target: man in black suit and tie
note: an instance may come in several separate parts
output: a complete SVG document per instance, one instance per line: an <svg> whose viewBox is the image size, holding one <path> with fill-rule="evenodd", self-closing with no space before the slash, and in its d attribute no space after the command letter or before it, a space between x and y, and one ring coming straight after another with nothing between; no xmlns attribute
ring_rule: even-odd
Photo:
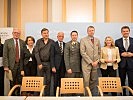
<svg viewBox="0 0 133 100"><path fill-rule="evenodd" d="M130 86L133 90L133 76L132 78L133 74L133 38L131 37L129 37L130 32L130 28L128 26L124 26L121 28L121 32L123 36L123 37L115 41L115 44L119 49L121 60L119 64L119 75L121 79L121 85L124 86L125 84L126 75L127 73L129 88ZM124 89L123 91L123 95L126 95L126 91Z"/></svg>
<svg viewBox="0 0 133 100"><path fill-rule="evenodd" d="M64 37L64 33L63 32L59 32L57 36L57 38L58 40L52 44L51 49L51 55L50 59L51 57L51 62L52 70L54 77L54 95L56 95L56 90L57 86L60 86L60 79L63 78L64 78L65 74L65 69L66 71L65 67L64 58L64 51L65 43L63 41Z"/></svg>

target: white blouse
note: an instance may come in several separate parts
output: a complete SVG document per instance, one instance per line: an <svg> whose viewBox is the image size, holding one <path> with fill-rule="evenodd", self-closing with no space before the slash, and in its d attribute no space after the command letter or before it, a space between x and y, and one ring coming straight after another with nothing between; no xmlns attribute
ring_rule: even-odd
<svg viewBox="0 0 133 100"><path fill-rule="evenodd" d="M27 44L27 48L32 55L33 49L34 48L31 49L30 50ZM32 61L32 58L30 57L29 61Z"/></svg>
<svg viewBox="0 0 133 100"><path fill-rule="evenodd" d="M111 49L107 49L108 51L108 60L112 60L112 50ZM110 63L107 63L107 66L112 66L114 64Z"/></svg>

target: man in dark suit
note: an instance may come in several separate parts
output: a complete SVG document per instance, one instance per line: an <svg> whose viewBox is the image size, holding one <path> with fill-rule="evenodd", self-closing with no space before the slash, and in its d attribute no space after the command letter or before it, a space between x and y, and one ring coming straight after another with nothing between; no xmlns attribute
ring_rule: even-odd
<svg viewBox="0 0 133 100"><path fill-rule="evenodd" d="M66 77L71 78L79 78L81 74L81 61L80 48L80 44L77 40L78 36L78 32L76 31L72 31L70 35L71 35L71 38L72 40L66 43L65 49L64 52L64 57L66 69L67 73L66 72Z"/></svg>
<svg viewBox="0 0 133 100"><path fill-rule="evenodd" d="M133 90L133 76L132 78L133 74L133 38L131 37L129 37L130 32L130 28L128 26L124 26L121 28L121 32L123 36L123 37L115 41L115 44L119 49L121 60L119 64L119 75L121 79L121 85L124 86L125 84L126 75L127 73L129 88L130 86ZM126 95L126 91L124 89L123 91L123 95Z"/></svg>
<svg viewBox="0 0 133 100"><path fill-rule="evenodd" d="M21 79L22 79L21 75L24 75L23 66L23 50L25 46L25 42L19 38L21 33L22 32L18 29L13 29L12 35L13 33L13 38L6 40L4 44L3 53L3 60L4 70L8 72L10 70L11 70L13 79L10 83L10 87L11 89L14 85L18 84L21 84ZM17 93L13 95L17 95L19 94L19 90L18 92L15 92Z"/></svg>
<svg viewBox="0 0 133 100"><path fill-rule="evenodd" d="M54 78L54 95L56 95L56 90L57 86L60 86L60 82L61 78L64 78L65 77L65 73L66 69L65 71L64 55L64 51L65 43L63 41L64 37L64 33L63 32L59 32L57 36L58 41L54 42L51 47L51 55L50 59L51 57L51 62L52 70Z"/></svg>

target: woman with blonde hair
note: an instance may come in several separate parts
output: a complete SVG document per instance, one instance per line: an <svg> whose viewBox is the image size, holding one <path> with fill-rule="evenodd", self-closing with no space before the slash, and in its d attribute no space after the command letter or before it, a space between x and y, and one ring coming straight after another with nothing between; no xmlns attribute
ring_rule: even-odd
<svg viewBox="0 0 133 100"><path fill-rule="evenodd" d="M105 38L104 45L105 46L101 48L101 58L100 59L101 63L100 70L101 68L102 77L116 77L116 71L118 68L118 63L120 62L120 58L119 51L118 47L115 47L114 41L112 37L108 36ZM116 93L112 93L112 95L116 95Z"/></svg>

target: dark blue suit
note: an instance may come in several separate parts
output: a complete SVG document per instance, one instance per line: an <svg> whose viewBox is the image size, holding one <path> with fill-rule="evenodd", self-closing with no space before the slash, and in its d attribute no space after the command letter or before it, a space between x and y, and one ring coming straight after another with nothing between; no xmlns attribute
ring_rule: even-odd
<svg viewBox="0 0 133 100"><path fill-rule="evenodd" d="M65 44L63 41L63 54L61 54L61 51L57 40L56 42L54 42L51 46L51 58L50 56L51 60L51 65L52 69L54 66L56 69L56 73L53 73L54 77L54 96L56 94L56 90L57 86L61 85L60 84L60 79L65 77L65 72L66 72L64 60L64 50Z"/></svg>
<svg viewBox="0 0 133 100"><path fill-rule="evenodd" d="M119 49L120 54L121 60L119 64L119 75L121 79L121 85L124 86L125 85L126 73L128 76L128 80L129 88L130 86L133 90L133 57L122 57L121 54L124 52L129 52L133 53L133 38L129 37L129 44L130 44L127 51L125 49L123 45L123 38L121 38L115 41L115 44ZM124 89L123 94L126 95L126 91Z"/></svg>

